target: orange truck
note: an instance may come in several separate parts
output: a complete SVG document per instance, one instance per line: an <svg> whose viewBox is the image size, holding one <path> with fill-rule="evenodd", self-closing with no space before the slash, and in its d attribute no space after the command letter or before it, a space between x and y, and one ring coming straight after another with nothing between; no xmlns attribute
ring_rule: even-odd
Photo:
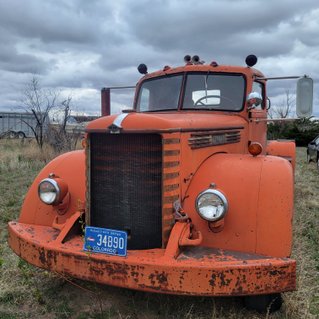
<svg viewBox="0 0 319 319"><path fill-rule="evenodd" d="M266 88L267 81L279 78L267 78L253 67L258 59L253 55L249 55L244 67L221 65L214 61L207 65L197 57L185 56L185 65L178 67L167 66L156 72L148 73L146 65L142 64L137 68L143 76L136 85L134 108L119 115L108 115L110 89L102 90L102 108L104 115L88 124L82 150L66 153L51 161L39 174L26 195L19 219L8 224L9 244L16 254L31 264L54 272L104 284L145 291L172 294L210 296L243 296L247 307L261 311L278 309L282 302L280 293L296 289L296 261L291 258L295 152L295 144L291 141L267 141L267 111L269 104ZM297 114L307 116L312 109L312 79L305 76L297 81Z"/></svg>

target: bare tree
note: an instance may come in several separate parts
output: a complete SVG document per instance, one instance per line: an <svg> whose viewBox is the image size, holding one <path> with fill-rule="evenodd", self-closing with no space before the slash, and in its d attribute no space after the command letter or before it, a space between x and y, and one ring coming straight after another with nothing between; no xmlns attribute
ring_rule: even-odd
<svg viewBox="0 0 319 319"><path fill-rule="evenodd" d="M22 107L25 111L34 115L37 124L34 128L30 123L24 122L32 131L39 147L41 149L43 148L47 126L49 122L49 112L56 107L59 92L46 89L42 88L37 77L33 76L31 80L27 85L23 93L22 103Z"/></svg>
<svg viewBox="0 0 319 319"><path fill-rule="evenodd" d="M79 130L76 124L71 130L70 127L69 121L71 117L71 104L72 98L68 96L68 98L61 102L57 108L57 121L54 125L50 125L48 132L48 143L53 147L56 152L60 152L73 150L76 148L79 138L83 135L83 131Z"/></svg>
<svg viewBox="0 0 319 319"><path fill-rule="evenodd" d="M295 105L296 103L294 95L292 95L288 88L285 92L285 96L280 104L277 105L273 107L269 110L268 114L271 119L277 118L281 119L288 118L294 114L295 110Z"/></svg>
<svg viewBox="0 0 319 319"><path fill-rule="evenodd" d="M62 101L61 106L62 106L61 111L63 112L63 116L62 120L61 127L60 129L63 134L66 134L66 128L69 118L70 120L71 112L71 108L70 106L72 98L70 97L69 96L66 100Z"/></svg>

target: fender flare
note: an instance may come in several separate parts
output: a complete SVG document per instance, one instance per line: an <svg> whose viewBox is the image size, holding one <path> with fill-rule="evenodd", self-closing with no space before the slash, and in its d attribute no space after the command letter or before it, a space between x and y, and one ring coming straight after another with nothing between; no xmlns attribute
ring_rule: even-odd
<svg viewBox="0 0 319 319"><path fill-rule="evenodd" d="M293 198L293 172L291 164L286 160L279 157L262 155L255 157L248 155L219 153L207 158L193 177L184 198L183 207L195 225L203 233L203 245L224 249L243 251L279 257L287 257L291 254L292 232ZM211 183L217 184L215 188L219 190L228 198L229 208L224 220L224 229L218 233L211 232L208 226L208 222L202 219L197 213L195 203L198 194L210 187Z"/></svg>
<svg viewBox="0 0 319 319"><path fill-rule="evenodd" d="M266 154L269 155L278 156L284 158L290 162L293 168L293 170L295 170L296 160L296 146L294 141L288 140L272 140L268 142L266 149Z"/></svg>
<svg viewBox="0 0 319 319"><path fill-rule="evenodd" d="M40 172L33 182L27 193L22 206L19 222L23 223L47 226L51 226L56 218L57 217L57 213L53 206L44 204L39 198L38 193L38 185L42 179L47 178L49 174L53 173L67 183L70 196L70 203L67 212L63 215L59 216L59 223L64 223L74 212L78 210L81 205L84 206L85 198L85 191L86 187L85 182L85 154L83 150L68 152L57 157L47 164Z"/></svg>

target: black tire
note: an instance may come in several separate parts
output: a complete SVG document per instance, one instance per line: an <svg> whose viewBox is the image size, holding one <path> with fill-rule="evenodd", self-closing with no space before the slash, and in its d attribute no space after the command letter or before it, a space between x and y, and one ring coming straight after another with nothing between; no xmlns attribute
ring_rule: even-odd
<svg viewBox="0 0 319 319"><path fill-rule="evenodd" d="M311 159L310 160L310 156L307 150L306 161L308 163L310 163Z"/></svg>
<svg viewBox="0 0 319 319"><path fill-rule="evenodd" d="M9 131L8 136L10 139L14 139L17 138L17 133L13 131Z"/></svg>
<svg viewBox="0 0 319 319"><path fill-rule="evenodd" d="M319 157L317 160L317 168L319 171Z"/></svg>
<svg viewBox="0 0 319 319"><path fill-rule="evenodd" d="M264 295L248 296L244 297L244 304L246 308L250 310L254 310L260 313L267 313L267 312L271 313L276 311L280 309L282 305L283 301L281 296L278 292L278 294L270 294Z"/></svg>
<svg viewBox="0 0 319 319"><path fill-rule="evenodd" d="M17 133L17 137L20 139L24 139L26 137L24 132L20 131Z"/></svg>

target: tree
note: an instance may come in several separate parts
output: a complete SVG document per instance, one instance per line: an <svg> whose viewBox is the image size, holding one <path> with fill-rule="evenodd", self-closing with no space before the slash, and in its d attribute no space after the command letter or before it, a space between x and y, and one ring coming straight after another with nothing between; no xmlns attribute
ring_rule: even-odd
<svg viewBox="0 0 319 319"><path fill-rule="evenodd" d="M83 135L83 131L78 129L80 128L75 124L71 129L70 126L69 121L71 117L71 103L72 99L73 98L69 97L62 101L57 108L57 111L55 115L56 119L56 123L49 126L48 135L48 140L47 138L48 143L52 146L55 151L59 153L66 151L74 150L76 148L79 138Z"/></svg>
<svg viewBox="0 0 319 319"><path fill-rule="evenodd" d="M25 111L34 115L36 121L36 125L35 127L25 121L24 122L32 131L36 140L38 146L42 150L44 143L45 139L45 135L49 121L49 112L57 106L57 100L59 96L59 92L42 88L37 77L33 76L31 80L27 85L23 93L22 102L22 107Z"/></svg>
<svg viewBox="0 0 319 319"><path fill-rule="evenodd" d="M81 135L81 132L68 132L67 127L68 121L71 116L71 104L72 98L70 96L63 100L60 99L60 91L47 89L41 87L39 79L34 75L31 80L27 85L23 93L22 104L22 108L27 112L33 114L36 121L36 126L34 126L30 123L23 121L32 131L38 146L42 150L45 143L49 144L56 152L61 152L75 149L78 140ZM58 114L58 122L53 126L50 120L50 116L55 113Z"/></svg>
<svg viewBox="0 0 319 319"><path fill-rule="evenodd" d="M295 114L295 98L288 89L285 92L285 96L280 104L273 106L268 112L268 117L274 121L268 123L268 137L271 139L277 139L285 135L287 130L289 130L290 126L290 122L294 120L290 117Z"/></svg>
<svg viewBox="0 0 319 319"><path fill-rule="evenodd" d="M280 104L274 106L269 110L268 114L271 119L280 118L278 119L288 118L295 114L295 106L296 102L293 93L292 95L289 89L286 90L285 91L285 96Z"/></svg>

